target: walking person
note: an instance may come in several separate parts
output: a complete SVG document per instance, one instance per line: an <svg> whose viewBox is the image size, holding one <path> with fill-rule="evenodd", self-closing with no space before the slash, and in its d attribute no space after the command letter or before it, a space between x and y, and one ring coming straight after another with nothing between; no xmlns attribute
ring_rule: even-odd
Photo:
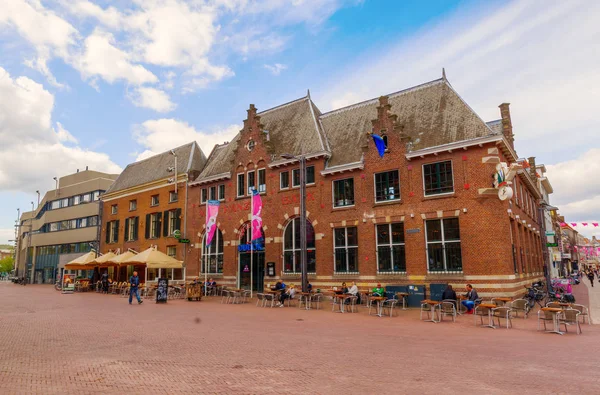
<svg viewBox="0 0 600 395"><path fill-rule="evenodd" d="M130 286L129 303L131 306L134 293L136 297L137 298L138 304L142 304L143 302L140 297L138 292L139 280L138 274L135 270L129 280Z"/></svg>
<svg viewBox="0 0 600 395"><path fill-rule="evenodd" d="M108 274L107 270L105 270L101 277L102 292L105 294L108 294L108 283L109 285L108 278Z"/></svg>
<svg viewBox="0 0 600 395"><path fill-rule="evenodd" d="M589 280L591 283L592 288L594 285L594 272L591 270L589 270L587 274Z"/></svg>

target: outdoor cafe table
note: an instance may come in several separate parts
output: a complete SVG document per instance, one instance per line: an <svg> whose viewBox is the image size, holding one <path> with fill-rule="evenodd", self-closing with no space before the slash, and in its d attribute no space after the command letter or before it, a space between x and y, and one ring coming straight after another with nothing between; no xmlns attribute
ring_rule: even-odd
<svg viewBox="0 0 600 395"><path fill-rule="evenodd" d="M563 336L563 332L560 331L559 322L559 315L562 311L563 310L559 308L543 307L541 310L545 312L547 311L551 313L553 317L553 330L549 331L546 332L551 333L555 333Z"/></svg>
<svg viewBox="0 0 600 395"><path fill-rule="evenodd" d="M424 320L424 322L433 322L435 323L440 322L435 320L435 310L437 306L442 303L440 301L428 300L426 299L421 302L421 304L428 304L430 307L431 315L431 319L427 320Z"/></svg>
<svg viewBox="0 0 600 395"><path fill-rule="evenodd" d="M406 307L406 299L409 295L408 293L402 292L397 292L396 294L399 299L402 300L402 305L403 305L402 309L404 310L408 309Z"/></svg>
<svg viewBox="0 0 600 395"><path fill-rule="evenodd" d="M339 309L337 312L341 313L345 313L344 308L344 299L350 295L344 294L336 294L332 297L339 299L338 305L339 303Z"/></svg>
<svg viewBox="0 0 600 395"><path fill-rule="evenodd" d="M512 298L508 297L497 297L493 298L494 301L498 301L503 302L503 305L512 301Z"/></svg>
<svg viewBox="0 0 600 395"><path fill-rule="evenodd" d="M484 327L488 327L496 330L496 326L494 325L493 318L493 310L497 307L495 304L487 303L480 303L478 307L488 308L488 319L489 321L487 325L483 325Z"/></svg>
<svg viewBox="0 0 600 395"><path fill-rule="evenodd" d="M383 309L383 302L387 299L384 297L380 297L376 296L378 297L372 297L370 298L370 302L376 302L377 304L377 314L375 314L379 317L383 317L382 311ZM369 313L370 315L370 311L369 309Z"/></svg>
<svg viewBox="0 0 600 395"><path fill-rule="evenodd" d="M311 308L311 296L314 295L310 292L299 292L300 298L301 301L303 297L304 299L305 297L305 308L306 310L310 310Z"/></svg>

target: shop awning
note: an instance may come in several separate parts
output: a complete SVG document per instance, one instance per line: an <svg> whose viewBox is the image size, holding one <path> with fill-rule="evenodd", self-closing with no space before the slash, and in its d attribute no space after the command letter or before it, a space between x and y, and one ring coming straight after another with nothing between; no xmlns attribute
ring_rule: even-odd
<svg viewBox="0 0 600 395"><path fill-rule="evenodd" d="M127 251L123 253L115 256L107 261L107 263L109 263L117 265L128 265L128 263L124 263L124 261L136 255L136 254L130 251Z"/></svg>
<svg viewBox="0 0 600 395"><path fill-rule="evenodd" d="M97 256L97 254L95 251L91 251L65 264L65 269L70 270L86 270L93 269L95 265L93 263Z"/></svg>
<svg viewBox="0 0 600 395"><path fill-rule="evenodd" d="M113 258L117 256L117 255L112 252L108 252L108 253L98 257L93 261L93 263L100 267L112 266L116 265L116 263L110 262Z"/></svg>
<svg viewBox="0 0 600 395"><path fill-rule="evenodd" d="M123 264L132 265L146 265L148 269L178 269L183 267L183 262L167 255L157 250L153 247L152 247L122 262Z"/></svg>

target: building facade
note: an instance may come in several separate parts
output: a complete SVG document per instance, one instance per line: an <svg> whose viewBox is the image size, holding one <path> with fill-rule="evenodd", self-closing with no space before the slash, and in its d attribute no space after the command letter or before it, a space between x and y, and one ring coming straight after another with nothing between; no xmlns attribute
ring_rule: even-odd
<svg viewBox="0 0 600 395"><path fill-rule="evenodd" d="M105 253L110 251L121 253L130 250L139 252L155 245L159 250L179 260L185 260L188 244L180 243L176 230L186 237L185 231L187 191L186 187L189 180L194 180L200 172L206 161L206 157L194 142L128 165L102 197L102 225L100 241L100 252ZM184 270L174 269L160 273L154 270L148 270L149 279L142 278L142 281L153 281L159 274L175 280L184 280ZM120 273L114 273L114 269L109 269L110 278L127 278L135 268L131 266L120 268ZM139 272L142 276L145 272L140 268Z"/></svg>
<svg viewBox="0 0 600 395"><path fill-rule="evenodd" d="M35 210L23 213L20 218L19 229L17 263L17 275L22 276L25 272L32 283L52 283L56 281L58 265L71 260L89 251L94 246L98 246L100 215L100 195L106 191L118 176L86 169L57 179L57 189L46 192Z"/></svg>
<svg viewBox="0 0 600 395"><path fill-rule="evenodd" d="M299 166L297 159L284 159L281 155L304 155L307 159L307 247L309 279L318 289L354 280L363 288L376 284L429 286L435 283L450 283L460 287L471 282L482 294L519 295L526 284L543 278L543 261L538 204L542 196L537 186L534 166L516 156L509 104L500 105L500 120L486 123L465 103L445 78L323 114L308 96L262 112L251 105L242 129L233 141L215 147L197 179L189 184L187 234L194 246L186 257L187 277L210 276L222 283L258 290L280 278L297 285L300 280ZM263 238L251 243L248 235L252 189L259 191L263 202ZM216 233L210 246L204 246L206 200L218 200L220 204ZM515 165L515 178L509 182L512 192L494 187L493 180L503 168L501 164ZM370 134L381 135L386 147L381 158Z"/></svg>

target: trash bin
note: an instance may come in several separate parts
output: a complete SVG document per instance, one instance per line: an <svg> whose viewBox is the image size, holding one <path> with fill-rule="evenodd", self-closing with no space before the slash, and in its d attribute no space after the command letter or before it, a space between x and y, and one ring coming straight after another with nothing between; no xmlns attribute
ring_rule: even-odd
<svg viewBox="0 0 600 395"><path fill-rule="evenodd" d="M409 307L420 307L422 300L426 299L426 290L425 285L408 285L407 288L408 295L407 302Z"/></svg>

